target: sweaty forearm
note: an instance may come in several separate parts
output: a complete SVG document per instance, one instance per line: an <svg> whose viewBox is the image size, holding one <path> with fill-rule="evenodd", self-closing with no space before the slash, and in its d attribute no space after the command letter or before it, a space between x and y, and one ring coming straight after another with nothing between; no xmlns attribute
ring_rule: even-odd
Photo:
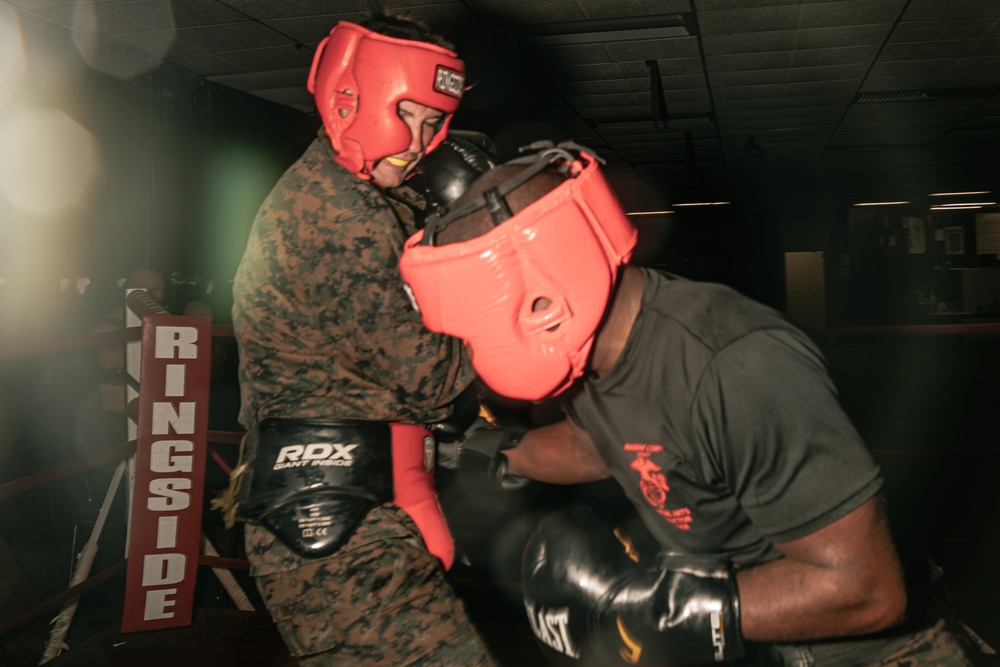
<svg viewBox="0 0 1000 667"><path fill-rule="evenodd" d="M602 480L611 475L591 443L581 441L568 421L564 421L528 431L522 438L518 446L505 452L508 460L508 474L555 484L574 484Z"/></svg>
<svg viewBox="0 0 1000 667"><path fill-rule="evenodd" d="M906 596L901 567L887 530L880 500L872 499L833 524L805 538L778 545L787 557L742 571L737 574L744 637L756 641L797 641L873 633L902 622L906 607Z"/></svg>
<svg viewBox="0 0 1000 667"><path fill-rule="evenodd" d="M894 624L892 620L885 617L881 609L876 588L871 589L872 595L858 595L844 596L838 586L837 577L811 566L781 560L740 573L737 578L740 593L743 633L746 639L756 641L797 641L864 634L878 631Z"/></svg>

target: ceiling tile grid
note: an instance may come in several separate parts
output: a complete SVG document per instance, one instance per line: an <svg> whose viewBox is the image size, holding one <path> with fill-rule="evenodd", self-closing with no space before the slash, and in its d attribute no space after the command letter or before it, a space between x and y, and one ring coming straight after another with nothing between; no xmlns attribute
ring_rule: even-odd
<svg viewBox="0 0 1000 667"><path fill-rule="evenodd" d="M1000 127L1000 2L989 0L620 0L159 0L8 0L10 5L43 20L105 40L111 48L128 49L273 102L312 113L313 104L304 84L315 47L339 19L358 20L373 6L411 11L449 35L461 49L477 85L467 97L471 118L493 116L510 119L504 134L554 127L599 146L628 184L631 202L645 184L652 205L698 193L721 192L741 183L820 173L837 187L816 184L818 195L851 198L871 189L904 188L908 176L916 179L913 189L924 189L929 174L921 165L938 165L941 179L958 181L977 168L980 180L998 180L998 168L974 153L977 146L994 146ZM666 109L654 120L653 99L662 90ZM765 153L753 156L743 151L750 136ZM654 62L660 79L650 75ZM867 156L857 169L857 155Z"/></svg>

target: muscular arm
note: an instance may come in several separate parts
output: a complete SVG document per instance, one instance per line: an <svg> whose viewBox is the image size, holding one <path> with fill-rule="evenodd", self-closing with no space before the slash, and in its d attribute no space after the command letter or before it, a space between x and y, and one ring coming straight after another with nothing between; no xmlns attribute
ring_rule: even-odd
<svg viewBox="0 0 1000 667"><path fill-rule="evenodd" d="M906 597L901 566L891 538L879 489L882 485L877 466L841 406L820 352L809 340L790 329L759 331L721 350L704 376L695 409L705 450L714 452L726 480L747 516L761 534L769 536L784 558L738 572L743 632L748 639L759 641L792 641L872 633L900 622L905 612ZM840 506L852 509L842 516L836 514Z"/></svg>
<svg viewBox="0 0 1000 667"><path fill-rule="evenodd" d="M901 622L905 613L906 601L902 569L890 536L881 496L876 496L838 520L808 536L774 545L785 554L785 558L739 572L737 576L744 637L756 641L791 641L863 634L878 631Z"/></svg>
<svg viewBox="0 0 1000 667"><path fill-rule="evenodd" d="M594 444L587 433L568 418L560 422L528 431L516 447L505 452L508 460L508 474L556 484L571 484L595 481L610 477L610 472L599 455Z"/></svg>

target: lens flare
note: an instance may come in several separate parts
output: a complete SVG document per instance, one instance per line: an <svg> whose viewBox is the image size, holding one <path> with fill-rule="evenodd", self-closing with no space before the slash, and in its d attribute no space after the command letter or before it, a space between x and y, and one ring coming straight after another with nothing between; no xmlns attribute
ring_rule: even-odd
<svg viewBox="0 0 1000 667"><path fill-rule="evenodd" d="M23 40L18 16L12 8L0 5L0 106L14 97L24 77L26 66L26 59Z"/></svg>
<svg viewBox="0 0 1000 667"><path fill-rule="evenodd" d="M49 215L69 205L79 202L98 171L99 152L97 143L91 134L74 120L61 111L53 109L22 110L12 115L0 128L0 190L14 206L41 215Z"/></svg>
<svg viewBox="0 0 1000 667"><path fill-rule="evenodd" d="M169 52L176 38L176 28L170 2L121 3L113 9L120 13L128 12L131 7L138 13L134 16L123 14L123 18L150 29L131 32L106 33L102 29L102 11L111 11L92 4L78 4L74 11L70 37L78 52L92 69L123 80L131 80L156 68Z"/></svg>

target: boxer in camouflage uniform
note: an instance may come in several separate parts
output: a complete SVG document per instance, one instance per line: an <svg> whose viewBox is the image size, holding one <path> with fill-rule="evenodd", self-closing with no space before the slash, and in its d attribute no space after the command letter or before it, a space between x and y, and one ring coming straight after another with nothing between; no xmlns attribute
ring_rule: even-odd
<svg viewBox="0 0 1000 667"><path fill-rule="evenodd" d="M325 122L318 137L280 179L259 210L234 282L233 324L240 352L241 424L253 435L264 420L349 420L426 424L449 417L452 402L475 377L458 340L426 331L405 292L396 267L406 238L416 230L413 209L421 200L401 184L422 156L442 139L461 92L457 57L434 39L422 24L406 17L380 15L359 25L341 22L318 49L309 84ZM246 551L257 586L288 647L301 665L470 666L494 664L444 576L443 558L429 551L423 534L409 514L391 501L375 505L334 554L320 557L303 556L260 524L246 523ZM450 90L429 90L425 81L409 81L409 91L424 100L444 100L439 107L409 98L378 100L379 91L360 79L376 70L386 77L424 77L418 58L440 60L448 69L435 80ZM376 131L350 141L340 119L377 122L356 111L334 108L342 95L354 94L369 114L374 102L385 102L391 133L402 135L402 143L382 149L386 132ZM358 78L353 90L331 88L322 54L348 38L354 41L356 63L347 64L348 72ZM404 57L383 64L373 55L398 49Z"/></svg>

